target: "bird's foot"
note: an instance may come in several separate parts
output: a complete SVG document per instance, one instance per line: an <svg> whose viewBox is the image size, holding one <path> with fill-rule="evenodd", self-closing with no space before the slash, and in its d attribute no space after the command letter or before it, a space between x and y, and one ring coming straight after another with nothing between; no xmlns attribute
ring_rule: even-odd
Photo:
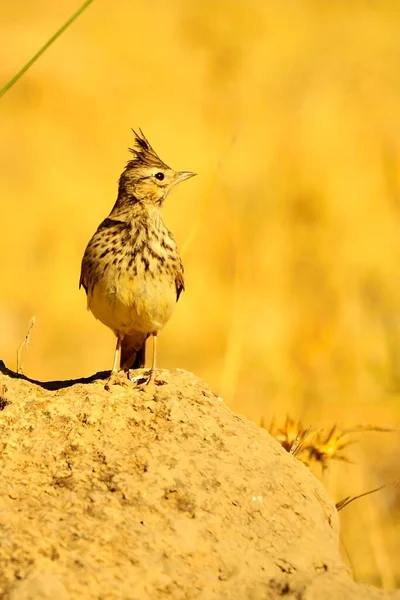
<svg viewBox="0 0 400 600"><path fill-rule="evenodd" d="M111 371L110 377L108 379L105 385L105 388L107 391L111 391L111 386L114 385L124 386L124 387L128 386L129 380L129 379L128 375L126 371Z"/></svg>
<svg viewBox="0 0 400 600"><path fill-rule="evenodd" d="M166 381L157 376L158 372L158 369L136 369L134 373L140 372L129 379L138 385L150 385L148 384L153 383L158 386L163 385L167 383Z"/></svg>

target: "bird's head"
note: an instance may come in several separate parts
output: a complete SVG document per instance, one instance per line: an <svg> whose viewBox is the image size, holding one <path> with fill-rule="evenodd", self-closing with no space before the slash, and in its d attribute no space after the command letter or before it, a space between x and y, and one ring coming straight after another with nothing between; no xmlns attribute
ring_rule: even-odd
<svg viewBox="0 0 400 600"><path fill-rule="evenodd" d="M167 195L174 185L195 175L195 173L188 171L175 171L166 165L159 157L151 146L141 130L139 130L139 134L133 131L135 138L134 145L130 150L134 157L127 163L126 167L119 180L119 200L131 204L140 203L161 206Z"/></svg>

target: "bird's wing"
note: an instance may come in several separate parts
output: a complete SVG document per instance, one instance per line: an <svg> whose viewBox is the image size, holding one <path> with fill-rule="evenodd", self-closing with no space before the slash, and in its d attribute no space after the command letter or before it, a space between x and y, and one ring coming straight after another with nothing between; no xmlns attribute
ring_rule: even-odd
<svg viewBox="0 0 400 600"><path fill-rule="evenodd" d="M81 272L79 284L79 289L82 285L87 293L90 285L91 273L91 267L93 260L98 258L97 254L99 253L99 240L108 232L112 235L121 230L125 230L128 237L129 233L129 228L124 220L108 217L103 220L90 240L86 248L81 265Z"/></svg>
<svg viewBox="0 0 400 600"><path fill-rule="evenodd" d="M184 271L182 261L180 261L179 269L178 270L176 274L175 281L176 287L177 301L178 301L181 294L185 289L184 280Z"/></svg>

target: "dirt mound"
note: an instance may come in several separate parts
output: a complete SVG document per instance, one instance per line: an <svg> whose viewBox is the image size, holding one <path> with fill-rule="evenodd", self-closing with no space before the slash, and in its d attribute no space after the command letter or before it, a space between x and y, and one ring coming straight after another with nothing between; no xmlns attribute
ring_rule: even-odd
<svg viewBox="0 0 400 600"><path fill-rule="evenodd" d="M86 381L35 383L15 375L0 364L0 443L1 453L0 496L0 597L15 600L87 600L228 599L253 600L285 597L300 600L400 597L383 591L354 583L338 552L338 518L333 504L316 478L299 462L284 451L263 429L230 411L203 383L190 373L161 371L159 377L165 384L114 386L108 392L104 387L103 373Z"/></svg>

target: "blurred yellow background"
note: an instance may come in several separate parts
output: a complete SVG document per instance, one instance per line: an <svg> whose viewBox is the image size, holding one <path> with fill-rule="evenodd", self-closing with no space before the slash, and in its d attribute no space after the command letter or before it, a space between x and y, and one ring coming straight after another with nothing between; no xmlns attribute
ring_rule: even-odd
<svg viewBox="0 0 400 600"><path fill-rule="evenodd" d="M260 423L260 418L283 420L287 413L311 426L370 424L400 428L400 0L354 1L168 0L97 0L1 100L0 172L1 213L0 260L0 356L10 368L16 369L16 351L34 314L37 320L24 364L26 375L41 379L73 378L112 367L114 336L87 311L84 291L78 289L81 258L88 239L115 202L118 178L129 156L133 128L141 127L162 159L175 169L196 171L200 176L178 187L168 199L163 213L182 250L186 272L186 290L159 342L159 366L191 370L206 380L228 405ZM400 585L400 490L394 486L352 504L342 512L342 550L359 580L389 587ZM7 82L79 6L79 0L21 2L0 4L0 87ZM366 433L346 452L354 464L334 463L323 478L336 502L399 477L399 433Z"/></svg>

